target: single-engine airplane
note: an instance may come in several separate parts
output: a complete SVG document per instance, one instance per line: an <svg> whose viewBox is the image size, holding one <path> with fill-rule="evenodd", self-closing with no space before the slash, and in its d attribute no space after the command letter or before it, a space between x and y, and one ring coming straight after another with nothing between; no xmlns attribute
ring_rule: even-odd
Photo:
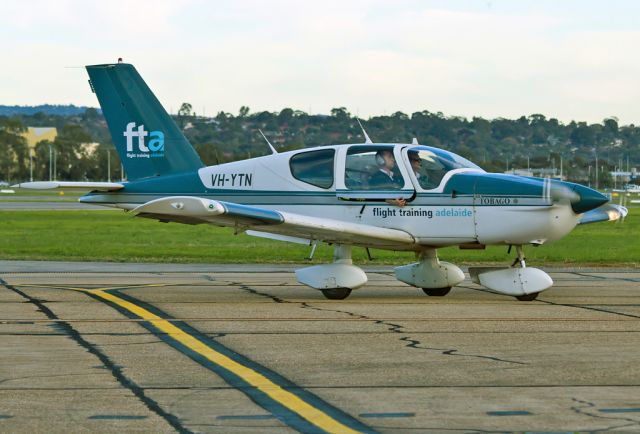
<svg viewBox="0 0 640 434"><path fill-rule="evenodd" d="M367 284L367 275L352 262L352 246L415 252L418 262L394 268L398 280L421 289L429 296L443 296L465 279L459 266L439 260L436 250L441 247L483 248L487 245L515 246L517 254L512 267L472 268L470 273L474 281L494 291L524 300L533 300L542 291L552 286L553 280L542 270L526 266L523 250L524 245L539 245L562 238L579 224L615 220L626 215L626 208L608 203L604 195L583 185L546 179L488 173L467 159L446 150L416 144L372 143L364 130L365 143L331 145L279 153L241 161L205 167L194 149L131 64L119 63L87 66L92 91L96 94L128 178L128 182L33 182L21 184L25 188L92 189L79 201L124 209L138 216L166 222L227 226L251 235L312 245L322 242L334 245L334 263L306 267L296 271L297 281L319 290L329 299L345 299L353 290Z"/></svg>

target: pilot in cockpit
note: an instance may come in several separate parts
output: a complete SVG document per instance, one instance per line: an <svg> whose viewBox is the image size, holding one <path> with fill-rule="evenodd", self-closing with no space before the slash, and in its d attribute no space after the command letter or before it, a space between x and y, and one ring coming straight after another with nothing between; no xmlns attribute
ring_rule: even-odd
<svg viewBox="0 0 640 434"><path fill-rule="evenodd" d="M404 181L398 170L395 158L391 150L379 150L376 154L375 158L377 165L378 163L379 170L374 173L369 180L369 186L373 188L386 190L387 189L398 190L402 188L404 184ZM406 200L401 197L400 198L386 199L385 202L400 207L404 207L406 204Z"/></svg>
<svg viewBox="0 0 640 434"><path fill-rule="evenodd" d="M403 179L397 172L396 161L392 151L390 150L381 150L376 153L375 159L378 166L378 170L373 174L369 180L369 185L378 189L401 189L404 183Z"/></svg>

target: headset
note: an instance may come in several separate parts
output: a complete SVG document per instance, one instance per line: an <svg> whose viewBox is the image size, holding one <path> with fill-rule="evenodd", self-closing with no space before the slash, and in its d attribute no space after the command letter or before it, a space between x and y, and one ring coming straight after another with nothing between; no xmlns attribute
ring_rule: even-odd
<svg viewBox="0 0 640 434"><path fill-rule="evenodd" d="M380 150L376 152L375 158L376 164L378 164L380 166L384 166L385 164L385 160L382 154L384 153L382 152L389 152L391 151L384 149L386 150Z"/></svg>

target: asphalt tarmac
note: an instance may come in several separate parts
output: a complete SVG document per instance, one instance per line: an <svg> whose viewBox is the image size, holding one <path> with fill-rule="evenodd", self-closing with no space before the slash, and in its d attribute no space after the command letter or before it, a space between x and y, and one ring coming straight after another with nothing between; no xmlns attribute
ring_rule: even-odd
<svg viewBox="0 0 640 434"><path fill-rule="evenodd" d="M533 431L537 432L640 431L640 270L551 270L556 285L532 302L520 302L511 297L493 294L467 280L445 297L430 297L395 280L387 267L366 269L371 282L344 301L327 301L320 292L298 285L289 267L124 265L0 261L0 432L223 432L227 433L336 432L379 432L384 433Z"/></svg>

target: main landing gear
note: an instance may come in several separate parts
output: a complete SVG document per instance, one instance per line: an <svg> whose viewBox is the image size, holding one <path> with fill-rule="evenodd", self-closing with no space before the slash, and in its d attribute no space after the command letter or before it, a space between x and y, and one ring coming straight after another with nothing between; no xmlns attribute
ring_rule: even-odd
<svg viewBox="0 0 640 434"><path fill-rule="evenodd" d="M436 297L440 297L445 296L450 292L452 288L450 287L445 287L441 288L422 288L423 292L429 296Z"/></svg>
<svg viewBox="0 0 640 434"><path fill-rule="evenodd" d="M397 279L410 285L421 288L427 296L437 297L441 297L446 295L450 292L451 288L464 280L464 273L456 265L439 260L435 249L429 249L419 253L418 258L419 262L412 264L395 268L395 274Z"/></svg>
<svg viewBox="0 0 640 434"><path fill-rule="evenodd" d="M351 246L347 245L336 245L334 249L334 262L330 264L325 264L308 267L296 270L296 276L299 282L322 291L323 295L328 299L335 300L341 300L346 298L350 295L352 290L360 287L367 283L368 279L364 271L352 264L351 253Z"/></svg>
<svg viewBox="0 0 640 434"><path fill-rule="evenodd" d="M304 268L296 271L296 276L299 282L320 290L327 299L340 300L347 298L353 289L357 289L367 283L367 276L362 270L352 264L351 253L351 246L345 245L336 245L334 251L334 262L330 264L324 264ZM419 253L417 263L399 267L394 270L398 280L420 288L429 296L440 297L447 295L453 287L464 280L464 274L456 265L439 261L435 249L429 249Z"/></svg>
<svg viewBox="0 0 640 434"><path fill-rule="evenodd" d="M323 289L321 290L323 294L327 299L334 300L342 300L347 298L351 293L353 289L347 288L331 288L329 289Z"/></svg>
<svg viewBox="0 0 640 434"><path fill-rule="evenodd" d="M553 285L553 281L548 274L539 269L526 266L522 245L515 245L516 249L517 255L511 267L470 267L469 271L472 281L496 292L512 296L521 301L531 301L536 299L539 293L547 289Z"/></svg>

